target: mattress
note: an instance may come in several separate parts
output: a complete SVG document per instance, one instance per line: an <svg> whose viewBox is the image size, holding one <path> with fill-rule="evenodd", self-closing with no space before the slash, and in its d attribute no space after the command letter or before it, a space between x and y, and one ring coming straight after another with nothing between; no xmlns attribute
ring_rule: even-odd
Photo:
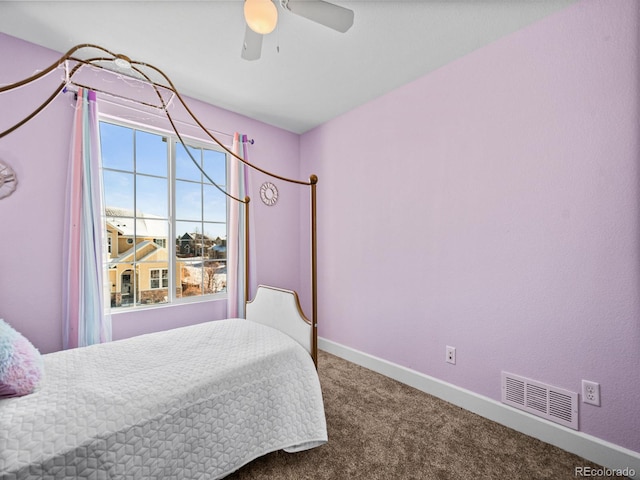
<svg viewBox="0 0 640 480"><path fill-rule="evenodd" d="M25 397L0 400L0 478L4 480L25 479L210 479L221 478L259 456L279 449L294 452L322 445L327 439L324 410L318 377L311 357L298 343L276 329L241 319L227 319L94 346L44 355L45 378L38 391Z"/></svg>

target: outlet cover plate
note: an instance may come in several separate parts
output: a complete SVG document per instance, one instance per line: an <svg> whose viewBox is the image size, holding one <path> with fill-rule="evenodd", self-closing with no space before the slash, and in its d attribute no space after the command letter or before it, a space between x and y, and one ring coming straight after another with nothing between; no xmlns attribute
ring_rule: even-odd
<svg viewBox="0 0 640 480"><path fill-rule="evenodd" d="M600 406L600 386L598 383L586 380L582 380L582 399L583 403L592 404L590 405Z"/></svg>
<svg viewBox="0 0 640 480"><path fill-rule="evenodd" d="M455 347L447 346L446 347L446 354L445 361L448 363L456 365L456 351Z"/></svg>

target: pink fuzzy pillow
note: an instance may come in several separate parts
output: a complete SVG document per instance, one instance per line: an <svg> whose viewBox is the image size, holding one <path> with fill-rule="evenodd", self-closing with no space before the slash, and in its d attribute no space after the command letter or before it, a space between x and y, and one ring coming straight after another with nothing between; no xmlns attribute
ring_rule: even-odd
<svg viewBox="0 0 640 480"><path fill-rule="evenodd" d="M36 388L43 376L43 360L38 350L23 336L0 318L0 399L4 398L22 396L33 392Z"/></svg>

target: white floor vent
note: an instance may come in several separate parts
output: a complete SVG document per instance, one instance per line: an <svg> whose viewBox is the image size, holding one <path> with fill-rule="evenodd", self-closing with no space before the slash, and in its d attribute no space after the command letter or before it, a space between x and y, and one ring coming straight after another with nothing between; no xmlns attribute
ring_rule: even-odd
<svg viewBox="0 0 640 480"><path fill-rule="evenodd" d="M502 372L502 402L506 404L576 430L578 430L578 394L510 373Z"/></svg>

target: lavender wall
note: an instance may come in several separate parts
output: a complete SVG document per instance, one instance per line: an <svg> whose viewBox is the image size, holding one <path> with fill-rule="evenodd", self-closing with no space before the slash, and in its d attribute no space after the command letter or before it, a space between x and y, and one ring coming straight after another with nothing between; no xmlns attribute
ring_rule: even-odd
<svg viewBox="0 0 640 480"><path fill-rule="evenodd" d="M16 171L19 181L18 188L14 194L0 201L0 315L28 337L44 353L61 349L62 267L61 261L66 177L73 106L73 97L64 94L26 126L0 140L0 157ZM298 271L296 261L299 247L296 221L299 214L298 196L295 188L277 182L281 193L278 208L268 208L260 202L258 192L264 175L255 173L251 193L257 238L258 282L298 289ZM261 166L287 176L296 176L298 172L299 136L200 102L189 100L189 104L199 118L211 129L230 133L240 131L255 139L255 145L250 147L250 159ZM153 331L226 317L226 301L214 301L205 303L142 310L130 313L119 313L113 316L113 332L116 339ZM13 83L54 62L60 54L0 33L0 84ZM0 129L3 130L25 116L31 108L45 99L61 79L62 72L56 72L36 86L23 88L0 96ZM153 118L102 102L101 111L147 122ZM173 112L178 119L186 117L177 110ZM229 137L221 136L221 140L232 141Z"/></svg>
<svg viewBox="0 0 640 480"><path fill-rule="evenodd" d="M583 378L601 383L602 407L580 404L580 430L640 453L640 310L639 171L639 16L637 0L586 0L302 135L301 143L302 174L319 174L319 301L320 336L416 370L499 401L502 369L578 392ZM457 347L457 365L445 364L445 344Z"/></svg>
<svg viewBox="0 0 640 480"><path fill-rule="evenodd" d="M581 405L581 430L640 453L640 392L639 211L639 17L636 0L586 0L305 134L301 137L199 102L193 102L196 112L213 129L245 132L257 140L250 153L256 162L289 175L319 174L319 263L320 333L323 337L411 368L494 399L500 399L500 370L507 370L578 392L583 378L602 383L602 408ZM0 316L12 323L46 353L61 348L61 267L63 205L72 108L69 97L61 97L31 124L0 141L0 157L15 168L20 182L17 192L0 202ZM300 229L301 243L292 241L290 219L307 219L294 188L280 184L281 202L272 210L255 201L260 282L297 289L308 306L307 232ZM114 332L117 338L225 316L224 303L213 302L115 315ZM0 85L25 77L57 58L57 54L0 33ZM25 89L0 97L0 128L46 95L46 88ZM456 346L459 361L454 367L444 362L444 345ZM253 200L262 179L255 175Z"/></svg>

